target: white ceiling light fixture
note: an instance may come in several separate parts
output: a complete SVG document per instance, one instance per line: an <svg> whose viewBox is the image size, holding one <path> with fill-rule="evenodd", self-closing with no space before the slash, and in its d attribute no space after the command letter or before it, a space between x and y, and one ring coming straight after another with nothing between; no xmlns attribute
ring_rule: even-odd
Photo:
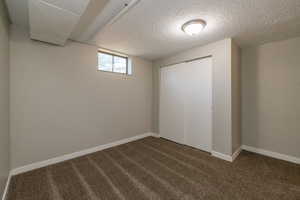
<svg viewBox="0 0 300 200"><path fill-rule="evenodd" d="M200 19L194 19L196 20L191 20L182 25L182 28L183 32L184 32L189 35L193 36L198 34L205 28L206 24L206 22L204 20Z"/></svg>

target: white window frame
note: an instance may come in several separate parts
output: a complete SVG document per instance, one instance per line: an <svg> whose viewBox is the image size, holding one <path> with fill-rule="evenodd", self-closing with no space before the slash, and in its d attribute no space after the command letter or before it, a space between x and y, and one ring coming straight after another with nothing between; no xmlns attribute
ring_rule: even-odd
<svg viewBox="0 0 300 200"><path fill-rule="evenodd" d="M115 53L99 50L98 49L98 54L104 54L112 56L112 71L108 71L100 69L99 63L100 63L98 60L98 71L113 73L119 74L130 75L129 72L129 59L128 57L116 54L113 54ZM117 57L126 59L126 71L125 73L117 72L114 71L114 57ZM97 55L98 57L99 60L99 55Z"/></svg>

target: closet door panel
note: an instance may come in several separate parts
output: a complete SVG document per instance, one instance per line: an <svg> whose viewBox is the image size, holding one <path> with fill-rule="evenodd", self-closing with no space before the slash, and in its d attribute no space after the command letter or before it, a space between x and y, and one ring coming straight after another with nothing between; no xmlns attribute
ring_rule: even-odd
<svg viewBox="0 0 300 200"><path fill-rule="evenodd" d="M211 152L212 140L212 62L211 57L207 59L199 60L191 62L174 65L170 67L165 67L161 69L160 98L160 133L162 137L179 143L184 144L206 151Z"/></svg>
<svg viewBox="0 0 300 200"><path fill-rule="evenodd" d="M212 67L211 58L207 58L209 59L204 59L187 63L185 63L184 69L184 79L183 81L185 86L184 93L184 126L185 144L211 153L212 133Z"/></svg>
<svg viewBox="0 0 300 200"><path fill-rule="evenodd" d="M159 125L160 129L160 135L164 138L183 144L184 142L184 100L182 82L182 64L178 64L173 66L161 68L160 96L160 107L159 111L160 115Z"/></svg>

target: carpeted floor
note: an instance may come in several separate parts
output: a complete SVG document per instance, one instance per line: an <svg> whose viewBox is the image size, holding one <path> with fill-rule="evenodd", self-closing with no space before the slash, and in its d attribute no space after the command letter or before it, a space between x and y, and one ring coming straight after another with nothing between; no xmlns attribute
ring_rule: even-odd
<svg viewBox="0 0 300 200"><path fill-rule="evenodd" d="M40 169L19 175L12 178L7 200L144 200L148 199L177 200L217 200L221 199L234 200L300 200L300 165L290 163L243 151L233 164L213 157L208 154L198 150L162 139L150 137L141 140L102 151L76 159Z"/></svg>

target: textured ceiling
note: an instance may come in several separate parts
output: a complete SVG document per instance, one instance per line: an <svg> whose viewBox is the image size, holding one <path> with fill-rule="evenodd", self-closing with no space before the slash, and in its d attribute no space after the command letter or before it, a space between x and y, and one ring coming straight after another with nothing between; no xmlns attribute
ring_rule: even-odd
<svg viewBox="0 0 300 200"><path fill-rule="evenodd" d="M284 39L300 35L300 0L163 0L159 1L143 0L125 15L112 25L99 32L93 40L100 46L106 48L116 50L133 55L140 56L151 60L160 58L195 46L202 45L229 37L233 37L241 46L255 45L276 40ZM187 21L196 18L200 18L207 21L207 26L201 34L195 37L188 36L181 31L181 25Z"/></svg>
<svg viewBox="0 0 300 200"><path fill-rule="evenodd" d="M277 40L300 36L300 0L154 0L142 0L120 18L112 24L101 29L91 40L84 42L94 43L101 47L114 50L132 55L139 56L152 60L160 58L195 46L202 45L229 37L233 37L242 47L251 45L255 45ZM22 26L28 26L27 0L6 0L13 23ZM181 25L187 21L196 18L200 18L206 20L207 26L200 35L192 37L185 34L181 31ZM127 0L109 0L109 2L121 2ZM98 18L104 12L99 10ZM79 32L84 31L79 28ZM83 41L83 39L77 39Z"/></svg>

